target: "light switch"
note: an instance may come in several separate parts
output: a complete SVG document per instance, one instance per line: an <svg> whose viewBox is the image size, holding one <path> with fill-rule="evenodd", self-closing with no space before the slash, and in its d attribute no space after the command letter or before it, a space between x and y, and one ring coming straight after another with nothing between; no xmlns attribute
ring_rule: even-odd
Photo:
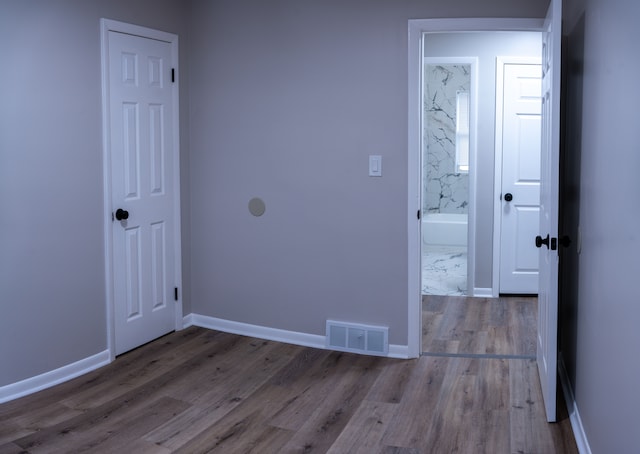
<svg viewBox="0 0 640 454"><path fill-rule="evenodd" d="M369 176L377 176L381 177L382 175L382 157L379 155L370 155L369 158Z"/></svg>

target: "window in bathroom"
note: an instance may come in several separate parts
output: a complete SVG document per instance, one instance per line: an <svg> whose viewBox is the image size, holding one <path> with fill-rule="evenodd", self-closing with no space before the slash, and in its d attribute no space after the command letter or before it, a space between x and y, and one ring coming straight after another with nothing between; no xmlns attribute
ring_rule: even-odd
<svg viewBox="0 0 640 454"><path fill-rule="evenodd" d="M458 91L456 94L456 128L455 151L455 172L467 174L469 171L469 92Z"/></svg>

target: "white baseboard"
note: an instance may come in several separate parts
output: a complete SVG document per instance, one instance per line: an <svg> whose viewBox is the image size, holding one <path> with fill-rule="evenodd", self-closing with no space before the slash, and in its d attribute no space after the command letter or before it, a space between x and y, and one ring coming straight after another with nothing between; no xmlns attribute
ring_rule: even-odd
<svg viewBox="0 0 640 454"><path fill-rule="evenodd" d="M392 358L405 359L409 359L409 349L407 345L390 344L389 346L388 357Z"/></svg>
<svg viewBox="0 0 640 454"><path fill-rule="evenodd" d="M189 314L183 318L183 324L185 328L193 325L204 328L235 334L269 340L297 345L322 349L326 349L326 336L291 331L232 321L196 314ZM389 350L388 357L405 359L409 357L408 352L408 346L404 345L389 345Z"/></svg>
<svg viewBox="0 0 640 454"><path fill-rule="evenodd" d="M591 454L591 451L578 409L562 356L560 353L558 361L558 370L560 379L562 386L566 404L569 415L572 428L578 449L580 454Z"/></svg>
<svg viewBox="0 0 640 454"><path fill-rule="evenodd" d="M39 391L56 385L72 379L110 363L110 355L108 350L104 351L54 370L10 384L0 387L0 403L7 402Z"/></svg>
<svg viewBox="0 0 640 454"><path fill-rule="evenodd" d="M190 314L184 318L190 318L191 324L200 327L235 334L263 339L287 343L309 347L320 348L325 348L325 336L315 335L284 330L255 325L239 322L226 320L213 317L196 314Z"/></svg>
<svg viewBox="0 0 640 454"><path fill-rule="evenodd" d="M187 328L194 325L193 320L193 314L189 314L183 317L183 329Z"/></svg>
<svg viewBox="0 0 640 454"><path fill-rule="evenodd" d="M473 289L473 295L471 295L475 297L492 298L493 296L493 289L491 288L477 288L477 287Z"/></svg>

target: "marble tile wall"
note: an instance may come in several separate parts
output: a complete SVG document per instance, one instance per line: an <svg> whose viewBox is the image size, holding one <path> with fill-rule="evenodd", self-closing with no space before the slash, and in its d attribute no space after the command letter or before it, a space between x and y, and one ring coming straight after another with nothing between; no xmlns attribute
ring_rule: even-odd
<svg viewBox="0 0 640 454"><path fill-rule="evenodd" d="M423 157L423 211L441 213L468 213L468 174L455 174L455 136L456 114L456 92L470 90L470 65L425 65L425 75L424 110L425 115L424 148L426 156Z"/></svg>

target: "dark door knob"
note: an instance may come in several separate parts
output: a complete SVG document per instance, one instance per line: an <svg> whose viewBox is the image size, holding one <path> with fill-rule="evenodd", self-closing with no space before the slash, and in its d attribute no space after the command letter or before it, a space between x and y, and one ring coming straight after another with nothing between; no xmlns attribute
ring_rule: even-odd
<svg viewBox="0 0 640 454"><path fill-rule="evenodd" d="M547 249L549 248L549 235L547 235L544 239L540 236L536 236L535 240L535 244L537 248L540 248L543 244L546 245Z"/></svg>
<svg viewBox="0 0 640 454"><path fill-rule="evenodd" d="M125 210L118 208L115 213L115 218L119 221L128 219L129 215L129 212Z"/></svg>
<svg viewBox="0 0 640 454"><path fill-rule="evenodd" d="M510 193L506 193L504 196L504 200L507 202L509 202L513 200L513 195Z"/></svg>

